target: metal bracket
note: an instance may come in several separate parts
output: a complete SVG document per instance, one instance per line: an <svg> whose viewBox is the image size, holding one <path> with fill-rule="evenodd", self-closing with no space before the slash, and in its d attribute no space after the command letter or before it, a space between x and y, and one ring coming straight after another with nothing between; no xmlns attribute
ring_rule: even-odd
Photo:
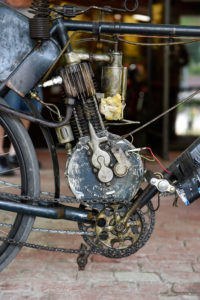
<svg viewBox="0 0 200 300"><path fill-rule="evenodd" d="M174 193L176 189L175 188L174 186L170 184L168 180L163 178L159 179L155 178L151 178L150 183L150 184L155 186L157 188L159 192L163 193L165 192Z"/></svg>
<svg viewBox="0 0 200 300"><path fill-rule="evenodd" d="M95 132L94 128L90 122L89 123L89 128L91 139L92 140L88 143L93 152L91 160L92 164L95 168L99 169L98 175L98 179L102 182L106 183L111 181L113 177L113 173L111 169L109 168L108 167L110 163L110 156L107 152L103 150L99 147L100 143L105 142L109 139L106 136L102 137L98 137Z"/></svg>
<svg viewBox="0 0 200 300"><path fill-rule="evenodd" d="M80 250L80 254L78 255L77 260L78 267L80 271L84 271L87 264L88 260L89 253L84 252L88 249L87 248L84 244L81 243Z"/></svg>

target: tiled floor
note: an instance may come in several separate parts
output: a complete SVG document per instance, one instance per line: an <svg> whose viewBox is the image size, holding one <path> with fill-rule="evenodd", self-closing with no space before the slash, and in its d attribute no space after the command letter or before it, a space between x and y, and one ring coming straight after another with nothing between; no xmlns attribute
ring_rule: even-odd
<svg viewBox="0 0 200 300"><path fill-rule="evenodd" d="M78 271L76 263L76 256L57 253L50 253L24 248L14 260L0 275L0 300L19 300L23 299L38 300L60 300L64 299L75 300L101 300L119 300L132 299L137 300L176 299L195 300L200 299L200 201L196 201L191 207L186 207L179 200L179 208L172 207L173 198L168 197L162 199L160 208L156 215L156 223L154 231L150 240L143 248L134 255L120 260L116 259L112 260L104 257L94 255L90 257L85 271ZM76 248L80 245L81 239L74 236L70 236L36 233L32 233L28 241L55 246ZM42 190L53 190L52 182L51 165L48 154L43 151L38 151L38 157L42 164L41 174ZM76 224L64 221L57 221L38 219L35 225L49 228L76 229ZM62 153L59 155L62 175L65 166L65 157ZM68 192L65 182L64 176L61 176L61 187L62 193ZM172 152L170 158L175 155Z"/></svg>

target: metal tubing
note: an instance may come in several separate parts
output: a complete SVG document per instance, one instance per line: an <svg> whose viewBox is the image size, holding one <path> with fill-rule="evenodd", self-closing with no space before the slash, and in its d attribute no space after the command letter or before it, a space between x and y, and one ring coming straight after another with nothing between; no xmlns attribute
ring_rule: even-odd
<svg viewBox="0 0 200 300"><path fill-rule="evenodd" d="M144 189L144 190L139 197L140 197L140 199L138 207L141 208L145 206L158 192L157 188L155 186L149 185Z"/></svg>
<svg viewBox="0 0 200 300"><path fill-rule="evenodd" d="M173 25L169 25L143 24L127 23L107 22L93 22L79 21L65 20L65 25L69 31L87 31L95 33L93 34L98 34L98 32L107 33L131 34L149 35L166 36L175 37L173 36L188 37L193 37L200 38L200 26L187 26ZM51 28L51 36L55 33L57 29L57 24Z"/></svg>
<svg viewBox="0 0 200 300"><path fill-rule="evenodd" d="M64 20L62 19L58 19L56 20L57 26L56 24L57 28L57 33L60 41L60 45L61 43L62 47L64 47L66 43L67 43L69 39L67 29L64 25ZM68 52L73 50L71 45L70 43L67 50Z"/></svg>
<svg viewBox="0 0 200 300"><path fill-rule="evenodd" d="M26 214L28 215L46 218L55 219L64 219L78 222L91 223L92 219L92 213L82 209L81 209L68 206L62 206L54 208L36 206L32 205L29 205L21 203L17 203L9 201L4 201L0 200L0 209L2 210L14 212L22 214Z"/></svg>
<svg viewBox="0 0 200 300"><path fill-rule="evenodd" d="M55 123L57 122L52 122L44 120L45 119L38 118L30 114L23 112L17 111L5 105L0 105L0 111L11 114L12 115L17 118L21 118L37 124L51 128L56 128L61 127L67 124L71 118L71 117L73 110L73 106L71 105L67 105L66 115L64 119L62 121Z"/></svg>

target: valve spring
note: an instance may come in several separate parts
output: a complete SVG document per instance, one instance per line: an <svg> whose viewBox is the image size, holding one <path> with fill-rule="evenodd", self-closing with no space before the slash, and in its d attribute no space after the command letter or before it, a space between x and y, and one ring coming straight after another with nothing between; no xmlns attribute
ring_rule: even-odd
<svg viewBox="0 0 200 300"><path fill-rule="evenodd" d="M91 97L86 100L84 106L80 101L75 107L73 112L73 116L70 121L73 133L76 138L89 135L89 131L88 122L89 120L91 122L96 132L98 132L104 129L104 126L102 126L100 118L102 117L100 116L99 118L99 113L97 109L97 107L95 103L95 97Z"/></svg>
<svg viewBox="0 0 200 300"><path fill-rule="evenodd" d="M34 14L34 16L33 18L29 20L30 30L30 34L31 38L41 40L46 40L50 38L50 24L49 19L50 15L49 2L48 0L34 0L32 3L30 12Z"/></svg>
<svg viewBox="0 0 200 300"><path fill-rule="evenodd" d="M84 107L86 111L88 118L92 124L94 128L97 132L104 129L105 128L102 128L101 120L101 116L99 116L98 106L97 105L97 101L96 97L92 97L87 99L86 104Z"/></svg>
<svg viewBox="0 0 200 300"><path fill-rule="evenodd" d="M88 135L89 134L87 120L86 120L82 105L81 106L79 102L74 109L73 112L73 116L70 121L73 133L75 136L77 138Z"/></svg>
<svg viewBox="0 0 200 300"><path fill-rule="evenodd" d="M63 79L65 93L67 97L71 97L77 99L73 114L74 116L71 122L72 129L75 136L78 134L80 135L77 137L89 135L89 129L88 122L91 122L94 128L97 132L104 129L103 121L99 112L97 101L95 87L94 89L93 79L94 75L92 70L89 64L85 62L81 63L68 65L61 70L61 75Z"/></svg>

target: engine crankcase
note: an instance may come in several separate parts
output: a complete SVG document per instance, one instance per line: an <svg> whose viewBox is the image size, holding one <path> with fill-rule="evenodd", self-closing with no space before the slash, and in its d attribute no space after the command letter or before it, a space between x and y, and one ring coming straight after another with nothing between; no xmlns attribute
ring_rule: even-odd
<svg viewBox="0 0 200 300"><path fill-rule="evenodd" d="M137 192L140 186L141 181L143 177L143 168L142 161L139 155L133 152L129 154L128 150L134 149L134 146L128 141L124 139L119 140L119 136L108 133L106 143L101 144L101 148L109 154L110 158L110 163L108 167L112 170L114 175L111 181L106 183L102 182L98 179L97 172L91 162L92 152L89 146L90 138L88 137L81 138L74 148L71 155L68 159L66 166L66 170L65 174L67 178L69 186L72 192L77 199L97 199L97 203L103 201L107 201L111 200L117 203L118 201L129 202ZM118 176L115 171L116 167L119 163L113 153L113 151L116 147L121 148L127 159L130 164L128 170L124 176Z"/></svg>

